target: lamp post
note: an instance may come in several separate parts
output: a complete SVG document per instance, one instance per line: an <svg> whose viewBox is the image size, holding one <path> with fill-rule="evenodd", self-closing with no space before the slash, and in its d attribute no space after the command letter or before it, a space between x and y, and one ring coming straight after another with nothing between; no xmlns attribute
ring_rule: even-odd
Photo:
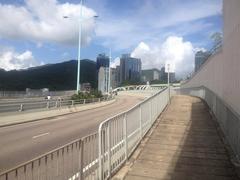
<svg viewBox="0 0 240 180"><path fill-rule="evenodd" d="M168 91L169 103L170 101L170 64L167 64L168 78Z"/></svg>
<svg viewBox="0 0 240 180"><path fill-rule="evenodd" d="M78 41L78 56L77 61L78 59L77 72L77 80L76 85L77 83L76 89L76 93L78 93L79 92L81 88L80 79L81 79L80 76L80 67L81 51L81 46L82 36L81 38L82 34L82 20L83 20L82 18L83 12L82 8L83 4L83 0L80 0L80 16L78 20L79 22L78 26L79 25ZM97 18L99 16L94 15L96 16L93 16L93 18ZM69 18L71 17L65 16L62 17L65 18ZM90 19L89 17L88 19Z"/></svg>
<svg viewBox="0 0 240 180"><path fill-rule="evenodd" d="M82 37L81 39L82 27L82 21L81 23L82 17L82 10L83 0L79 0L81 1L80 6L81 6L80 9L80 13L79 24L79 28L78 43L78 59L77 74L77 93L79 92L81 87L80 80L80 66L81 50L81 41Z"/></svg>
<svg viewBox="0 0 240 180"><path fill-rule="evenodd" d="M111 61L111 49L110 47L109 54L109 69L108 82L108 93L110 96L110 88L111 86L110 87L111 79L110 80L111 73L111 65L110 67Z"/></svg>

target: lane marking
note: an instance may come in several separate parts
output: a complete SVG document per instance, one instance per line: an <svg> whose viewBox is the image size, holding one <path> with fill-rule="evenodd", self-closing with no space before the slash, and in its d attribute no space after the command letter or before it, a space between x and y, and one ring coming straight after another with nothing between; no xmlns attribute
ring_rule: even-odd
<svg viewBox="0 0 240 180"><path fill-rule="evenodd" d="M65 117L56 117L52 119L51 118L51 122L57 121L60 120L67 118Z"/></svg>
<svg viewBox="0 0 240 180"><path fill-rule="evenodd" d="M49 132L41 134L31 137L33 138L33 139L41 137L49 134Z"/></svg>

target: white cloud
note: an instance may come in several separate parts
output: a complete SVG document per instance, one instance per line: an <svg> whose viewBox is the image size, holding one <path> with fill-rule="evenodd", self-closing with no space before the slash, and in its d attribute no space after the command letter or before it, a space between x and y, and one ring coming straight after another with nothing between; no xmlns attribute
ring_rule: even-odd
<svg viewBox="0 0 240 180"><path fill-rule="evenodd" d="M69 56L70 54L68 52L64 52L62 55L63 58L65 58Z"/></svg>
<svg viewBox="0 0 240 180"><path fill-rule="evenodd" d="M120 59L121 58L117 57L112 61L114 62L111 62L111 68L117 68L115 67L120 65Z"/></svg>
<svg viewBox="0 0 240 180"><path fill-rule="evenodd" d="M80 5L68 3L61 4L56 0L25 0L25 4L21 6L10 5L2 4L0 2L0 34L1 38L20 39L25 39L36 42L38 47L39 42L51 42L63 44L77 44L78 38L78 25ZM95 11L89 8L83 6L82 34L83 44L85 44L91 40L91 36L94 31L94 27L95 25L94 21L93 16L96 15ZM68 16L72 18L64 19L63 16Z"/></svg>
<svg viewBox="0 0 240 180"><path fill-rule="evenodd" d="M31 67L33 67L39 65L39 64L35 59L33 56L31 51L27 50L26 51L22 53L18 53L11 49L10 49L0 52L0 68L7 70L7 71L15 69L25 69ZM42 62L41 64L43 64Z"/></svg>
<svg viewBox="0 0 240 180"><path fill-rule="evenodd" d="M111 47L115 50L123 50L134 47L137 44L142 41L147 42L152 42L158 40L160 38L164 39L170 35L183 36L196 33L208 33L213 29L215 24L205 20L204 18L219 15L221 14L222 4L222 0L185 0L187 1L178 0L164 1L148 0L141 3L137 3L136 7L131 10L127 9L127 16L125 13L125 9L121 9L121 13L118 13L109 15L108 9L102 10L103 14L100 14L102 21L98 23L96 31L97 36L101 38L100 43L107 47Z"/></svg>
<svg viewBox="0 0 240 180"><path fill-rule="evenodd" d="M198 47L194 49L194 51L195 53L199 51L206 52L208 50L204 48L200 48Z"/></svg>
<svg viewBox="0 0 240 180"><path fill-rule="evenodd" d="M181 77L185 77L188 73L192 71L194 66L194 49L193 45L189 42L184 41L182 37L170 36L161 44L150 47L150 46L143 42L142 42L135 48L131 54L132 57L141 58L142 62L142 65L143 69L156 68L160 69L164 65L166 61L171 62L175 64L176 76Z"/></svg>

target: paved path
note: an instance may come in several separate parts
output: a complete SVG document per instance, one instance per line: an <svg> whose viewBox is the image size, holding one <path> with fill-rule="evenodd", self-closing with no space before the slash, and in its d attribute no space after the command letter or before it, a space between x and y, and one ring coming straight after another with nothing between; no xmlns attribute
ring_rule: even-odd
<svg viewBox="0 0 240 180"><path fill-rule="evenodd" d="M229 159L227 152L216 128L215 123L212 119L204 103L198 98L186 96L174 96L171 104L158 122L156 128L151 135L133 165L128 172L125 178L127 180L143 180L162 179L167 180L171 179L182 180L228 180L237 179L235 171Z"/></svg>

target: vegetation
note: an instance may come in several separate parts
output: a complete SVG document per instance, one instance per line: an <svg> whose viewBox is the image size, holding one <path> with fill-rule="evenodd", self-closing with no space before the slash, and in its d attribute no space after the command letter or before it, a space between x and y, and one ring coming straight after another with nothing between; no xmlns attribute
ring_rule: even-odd
<svg viewBox="0 0 240 180"><path fill-rule="evenodd" d="M143 83L139 81L135 81L131 80L133 81L127 80L126 80L122 82L121 85L122 86L136 85L143 84Z"/></svg>
<svg viewBox="0 0 240 180"><path fill-rule="evenodd" d="M74 94L71 98L73 100L87 99L96 98L101 98L103 96L101 92L102 91L92 90L94 91L86 92L78 92L78 94Z"/></svg>
<svg viewBox="0 0 240 180"><path fill-rule="evenodd" d="M224 35L220 32L216 32L212 34L211 35L210 37L213 42L214 45L216 45L222 42L223 36Z"/></svg>
<svg viewBox="0 0 240 180"><path fill-rule="evenodd" d="M210 37L213 42L212 52L213 51L212 53L214 53L214 51L217 51L222 45L223 38L223 34L220 32L216 32L212 34L211 37Z"/></svg>
<svg viewBox="0 0 240 180"><path fill-rule="evenodd" d="M0 91L8 90L13 91L24 91L27 89L25 88L36 89L48 88L52 91L59 90L71 90L76 89L77 60L73 60L69 61L55 64L51 64L37 67L31 68L24 70L18 70L6 71L0 68ZM90 60L84 59L86 60L81 60L81 67L80 71L81 75L81 83L90 83L93 88L97 88L96 64L96 63Z"/></svg>
<svg viewBox="0 0 240 180"><path fill-rule="evenodd" d="M154 80L149 83L151 84L167 84L168 83L167 80ZM180 83L180 80L174 80L176 81L171 81L171 83Z"/></svg>

